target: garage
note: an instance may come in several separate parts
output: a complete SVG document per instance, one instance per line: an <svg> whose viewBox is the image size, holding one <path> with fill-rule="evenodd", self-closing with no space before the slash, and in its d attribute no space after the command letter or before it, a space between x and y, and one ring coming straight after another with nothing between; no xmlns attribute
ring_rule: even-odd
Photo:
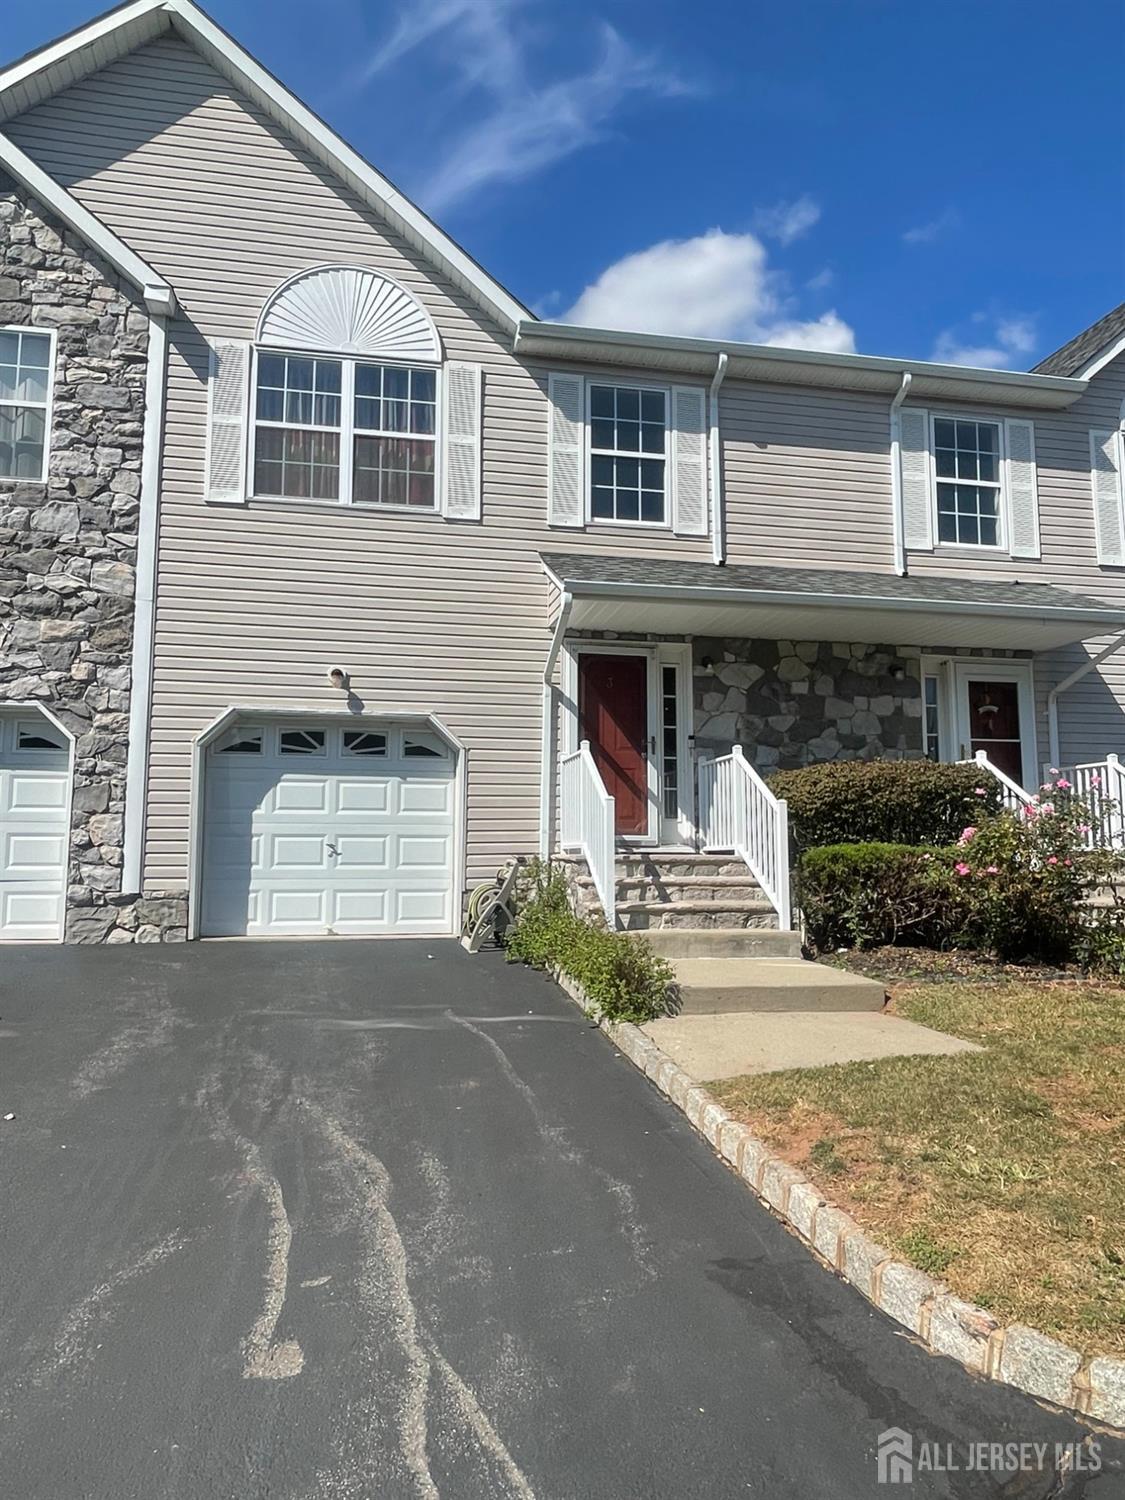
<svg viewBox="0 0 1125 1500"><path fill-rule="evenodd" d="M222 730L204 752L204 809L200 931L203 936L251 936L400 934L437 935L455 931L455 906L457 751L431 723L336 723L297 719L265 721L241 719Z"/></svg>
<svg viewBox="0 0 1125 1500"><path fill-rule="evenodd" d="M34 709L24 708L0 712L0 939L14 941L58 941L62 938L65 896L70 773L70 742L62 730L45 715Z"/></svg>

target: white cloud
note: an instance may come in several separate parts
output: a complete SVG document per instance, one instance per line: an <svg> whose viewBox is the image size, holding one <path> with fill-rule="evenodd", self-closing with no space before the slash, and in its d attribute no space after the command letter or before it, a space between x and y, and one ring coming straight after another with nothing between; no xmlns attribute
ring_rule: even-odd
<svg viewBox="0 0 1125 1500"><path fill-rule="evenodd" d="M806 285L807 289L813 291L825 290L835 282L835 272L827 266L807 280Z"/></svg>
<svg viewBox="0 0 1125 1500"><path fill-rule="evenodd" d="M962 337L956 329L946 329L938 335L931 358L937 362L986 368L1017 369L1025 364L1037 346L1037 335L1033 318L1020 315L998 318L988 342L977 342ZM970 320L977 326L987 321L986 315L978 313Z"/></svg>
<svg viewBox="0 0 1125 1500"><path fill-rule="evenodd" d="M952 208L945 210L934 219L908 229L902 235L903 242L908 245L930 244L942 237L949 231L957 227L960 221L958 213Z"/></svg>
<svg viewBox="0 0 1125 1500"><path fill-rule="evenodd" d="M771 206L759 209L754 216L755 226L762 235L777 239L782 246L786 246L810 230L818 221L821 215L821 208L809 195L805 194L793 200L783 200Z"/></svg>
<svg viewBox="0 0 1125 1500"><path fill-rule="evenodd" d="M849 352L855 351L854 331L832 310L811 321L794 318L785 296L783 275L769 267L767 249L753 233L727 233L717 228L689 240L668 240L627 256L608 267L581 295L566 315L567 322L635 331L720 339L725 338L783 346Z"/></svg>
<svg viewBox="0 0 1125 1500"><path fill-rule="evenodd" d="M393 30L362 71L366 82L424 45L443 68L453 72L457 93L476 96L476 103L459 110L464 122L446 130L443 138L454 144L417 194L431 212L438 212L491 184L522 181L565 157L604 138L612 118L633 98L670 98L690 91L685 83L654 54L641 51L607 23L599 25L597 53L589 67L571 76L540 82L532 78L530 45L544 41L543 28L526 24L531 0L414 0L399 15Z"/></svg>

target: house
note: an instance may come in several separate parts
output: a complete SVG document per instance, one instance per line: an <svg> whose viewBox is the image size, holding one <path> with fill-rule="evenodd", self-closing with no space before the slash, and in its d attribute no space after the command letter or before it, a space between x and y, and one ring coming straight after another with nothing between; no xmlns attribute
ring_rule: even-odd
<svg viewBox="0 0 1125 1500"><path fill-rule="evenodd" d="M775 767L853 756L986 757L1015 790L1037 784L1041 765L1104 761L1125 746L1125 526L1121 493L1125 307L1027 374L594 330L539 321L189 0L133 0L0 73L0 936L13 940L155 941L214 934L455 932L465 892L511 855L581 847L609 904L617 853L744 848L782 926L780 815L760 777Z"/></svg>

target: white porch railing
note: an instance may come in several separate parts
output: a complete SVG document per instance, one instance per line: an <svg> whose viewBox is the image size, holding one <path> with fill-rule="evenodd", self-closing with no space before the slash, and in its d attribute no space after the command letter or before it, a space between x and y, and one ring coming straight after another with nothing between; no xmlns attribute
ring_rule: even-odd
<svg viewBox="0 0 1125 1500"><path fill-rule="evenodd" d="M602 782L587 741L582 741L579 750L562 758L560 764L560 842L564 849L581 851L587 863L609 927L613 929L616 923L615 828L615 803Z"/></svg>
<svg viewBox="0 0 1125 1500"><path fill-rule="evenodd" d="M1125 848L1125 769L1115 754L1110 754L1103 761L1077 764L1064 767L1044 767L1043 783L1055 784L1060 778L1069 781L1074 792L1082 797L1090 811L1091 825L1087 840L1087 848Z"/></svg>
<svg viewBox="0 0 1125 1500"><path fill-rule="evenodd" d="M699 828L704 852L733 851L748 866L777 913L779 927L787 931L791 925L791 900L789 854L788 811L786 802L776 797L744 756L741 746L735 746L729 755L699 763Z"/></svg>
<svg viewBox="0 0 1125 1500"><path fill-rule="evenodd" d="M1001 802L1004 808L1009 811L1018 812L1033 801L1033 794L1027 791L992 762L985 751L979 749L970 760L958 762L967 765L974 764L999 782L1001 789Z"/></svg>

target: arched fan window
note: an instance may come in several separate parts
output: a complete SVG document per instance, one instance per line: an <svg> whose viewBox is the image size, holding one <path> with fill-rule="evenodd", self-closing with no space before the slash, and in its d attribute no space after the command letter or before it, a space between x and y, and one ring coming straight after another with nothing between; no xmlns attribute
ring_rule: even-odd
<svg viewBox="0 0 1125 1500"><path fill-rule="evenodd" d="M332 501L384 507L432 510L439 506L437 471L440 341L432 320L420 302L398 283L369 269L322 265L288 280L266 303L259 321L255 361L253 431L253 493L259 497Z"/></svg>

